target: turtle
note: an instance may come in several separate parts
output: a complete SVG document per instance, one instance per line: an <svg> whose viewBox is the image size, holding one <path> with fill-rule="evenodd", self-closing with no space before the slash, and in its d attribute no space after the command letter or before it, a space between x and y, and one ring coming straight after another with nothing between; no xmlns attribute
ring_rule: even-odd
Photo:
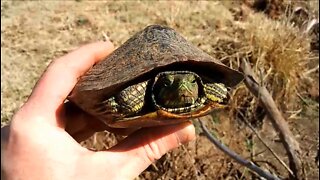
<svg viewBox="0 0 320 180"><path fill-rule="evenodd" d="M67 99L86 112L96 117L110 127L117 128L135 128L174 124L184 122L189 120L207 115L213 111L227 106L229 98L228 92L243 80L243 74L236 70L230 68L212 57L188 41L172 28L161 25L150 25L135 34L103 60L96 64L80 77L77 83L69 95Z"/></svg>

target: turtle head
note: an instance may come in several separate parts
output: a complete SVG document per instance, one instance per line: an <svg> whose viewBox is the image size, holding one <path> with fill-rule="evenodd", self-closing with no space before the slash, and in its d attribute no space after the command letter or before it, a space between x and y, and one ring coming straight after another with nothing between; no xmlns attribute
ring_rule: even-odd
<svg viewBox="0 0 320 180"><path fill-rule="evenodd" d="M164 73L163 75L159 77L156 83L157 93L158 94L155 94L157 101L161 106L168 108L175 108L186 107L191 105L195 103L198 98L198 89L199 89L198 85L197 80L194 74L190 73Z"/></svg>

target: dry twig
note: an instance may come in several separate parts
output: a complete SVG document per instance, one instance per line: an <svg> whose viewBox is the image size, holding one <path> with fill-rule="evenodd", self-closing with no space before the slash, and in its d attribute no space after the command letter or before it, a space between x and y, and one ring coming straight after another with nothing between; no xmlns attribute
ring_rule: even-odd
<svg viewBox="0 0 320 180"><path fill-rule="evenodd" d="M268 180L280 180L279 178L263 170L252 162L244 159L224 145L211 134L208 130L204 124L200 119L199 122L204 133L209 140L218 148L233 159L240 164L255 172L260 176L265 178Z"/></svg>
<svg viewBox="0 0 320 180"><path fill-rule="evenodd" d="M301 170L302 170L301 166L300 153L300 149L299 144L296 140L291 132L287 123L281 114L276 105L273 99L265 87L261 86L256 80L255 76L250 66L244 58L241 64L241 69L244 74L245 78L244 82L253 95L261 102L269 117L273 126L279 133L280 138L286 150L289 157L289 165L291 169L294 173L294 177L290 177L296 179L301 179L302 174Z"/></svg>
<svg viewBox="0 0 320 180"><path fill-rule="evenodd" d="M260 135L250 123L244 118L244 121L254 133L260 141L269 151L280 163L291 175L294 175L290 168L286 165L284 161L282 161L280 157L266 144L266 141L265 143Z"/></svg>

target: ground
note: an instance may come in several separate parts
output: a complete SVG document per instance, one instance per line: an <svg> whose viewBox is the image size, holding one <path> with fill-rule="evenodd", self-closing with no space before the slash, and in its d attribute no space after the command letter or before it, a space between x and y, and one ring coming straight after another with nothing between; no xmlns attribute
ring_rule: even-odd
<svg viewBox="0 0 320 180"><path fill-rule="evenodd" d="M306 36L301 31L302 26L297 20L294 27L282 22L288 20L283 17L286 7L302 7L313 15L303 20L309 20L314 16L318 18L318 1L303 1L293 4L288 4L275 0L265 8L262 4L254 4L250 1L227 1L197 2L171 1L149 2L88 2L87 1L47 1L43 2L29 1L1 1L1 126L8 124L13 115L26 100L39 77L50 61L86 43L102 40L107 37L118 47L136 32L151 24L160 24L169 26L175 29L191 42L209 54L231 67L238 68L239 57L249 57L254 70L262 74L262 79L288 122L293 133L300 144L302 151L304 173L305 179L319 179L319 170L315 159L319 146L319 79L318 72L319 60L318 53L311 47L318 42L310 35ZM283 146L260 105L250 94L242 82L232 93L231 106L226 110L212 114L206 123L214 134L225 144L243 157L254 161L264 169L276 174L282 178L288 177L288 173L260 142L255 135L245 124L242 120L246 119L250 121L263 139L284 161L288 161ZM142 173L137 179L253 179L258 178L247 169L236 163L221 152L203 136L195 121L198 134L196 140L168 153ZM122 137L106 132L96 134L90 139L81 144L86 147L96 149L106 149L117 143ZM239 116L239 112L244 112L244 116Z"/></svg>

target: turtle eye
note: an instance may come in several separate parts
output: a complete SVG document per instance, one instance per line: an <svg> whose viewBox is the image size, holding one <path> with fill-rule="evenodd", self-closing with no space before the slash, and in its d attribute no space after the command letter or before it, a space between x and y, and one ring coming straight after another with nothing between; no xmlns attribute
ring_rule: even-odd
<svg viewBox="0 0 320 180"><path fill-rule="evenodd" d="M189 75L188 81L192 83L195 83L196 81L196 79L194 75Z"/></svg>
<svg viewBox="0 0 320 180"><path fill-rule="evenodd" d="M168 75L164 77L164 85L167 86L171 85L173 83L174 79L175 78L171 75Z"/></svg>

